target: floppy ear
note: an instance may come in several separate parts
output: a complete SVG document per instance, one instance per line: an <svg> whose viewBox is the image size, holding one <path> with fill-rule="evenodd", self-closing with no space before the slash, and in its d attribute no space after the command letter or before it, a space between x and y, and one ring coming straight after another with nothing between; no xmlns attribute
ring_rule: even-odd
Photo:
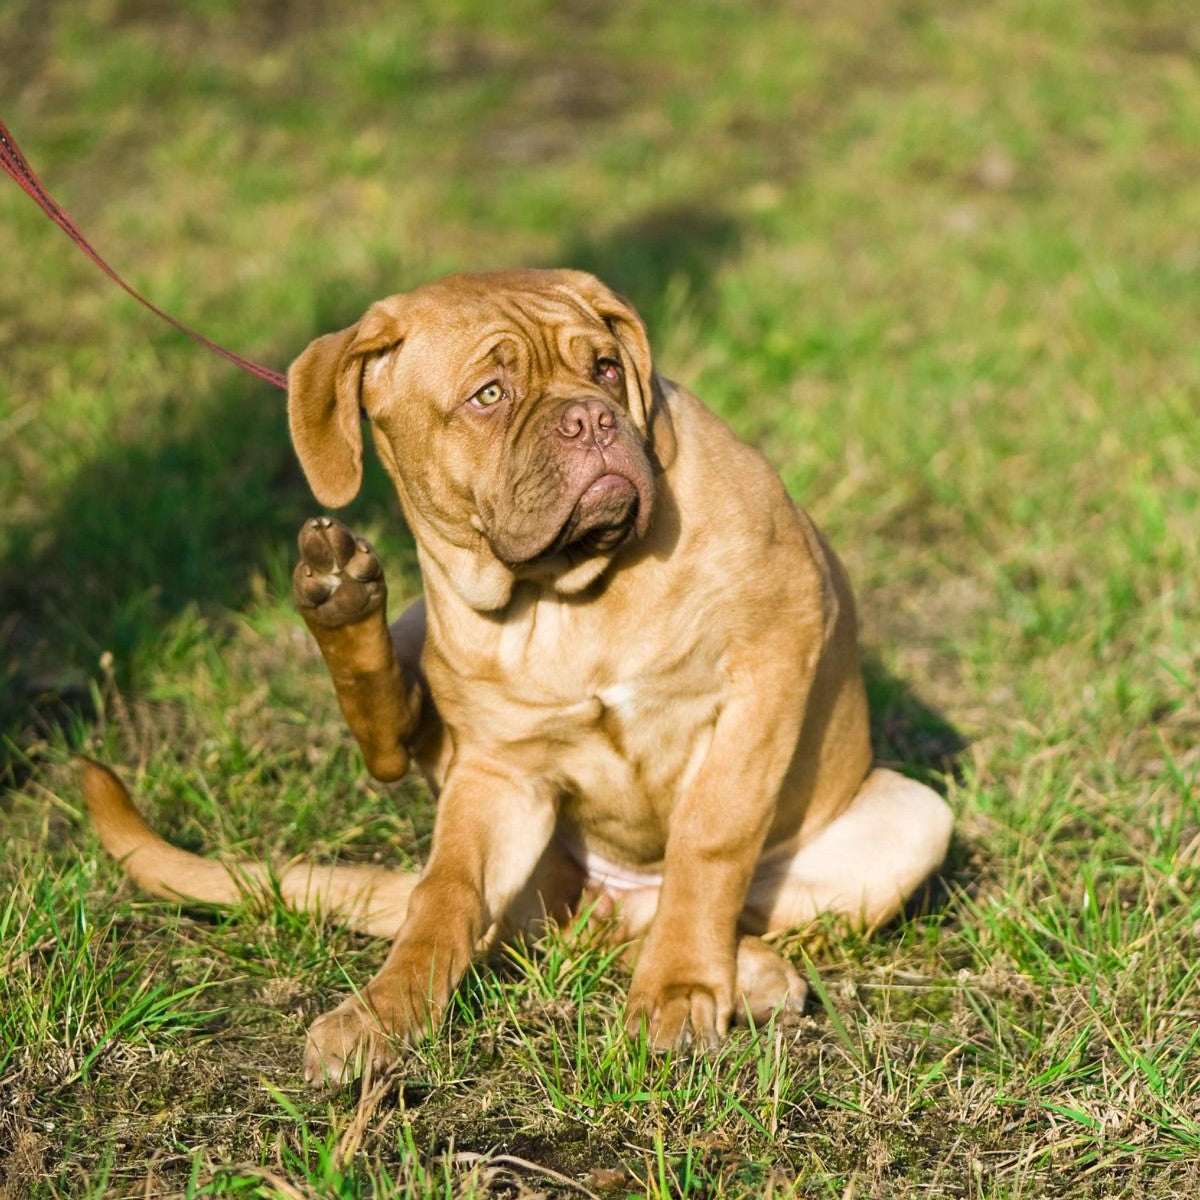
<svg viewBox="0 0 1200 1200"><path fill-rule="evenodd" d="M631 304L589 273L578 271L561 271L567 289L586 302L609 327L617 338L625 358L627 401L634 420L643 431L648 431L655 390L652 355L644 322Z"/></svg>
<svg viewBox="0 0 1200 1200"><path fill-rule="evenodd" d="M363 371L367 356L398 343L402 338L394 306L385 301L373 306L355 326L315 339L293 363L288 371L288 419L292 441L309 486L320 503L333 509L348 504L357 494L361 484L363 447L360 414Z"/></svg>
<svg viewBox="0 0 1200 1200"><path fill-rule="evenodd" d="M293 445L312 492L323 505L336 508L349 503L360 489L362 469L362 443L358 395L361 372L343 372L342 363L358 329L353 327L315 339L291 366L288 373L288 420Z"/></svg>

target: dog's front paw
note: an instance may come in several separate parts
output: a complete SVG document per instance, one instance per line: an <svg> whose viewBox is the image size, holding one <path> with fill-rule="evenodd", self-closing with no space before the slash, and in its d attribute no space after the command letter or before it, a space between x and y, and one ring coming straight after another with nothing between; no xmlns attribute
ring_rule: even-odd
<svg viewBox="0 0 1200 1200"><path fill-rule="evenodd" d="M358 994L349 997L314 1022L308 1031L304 1059L304 1075L310 1086L345 1084L369 1068L374 1073L396 1062L403 1045L410 1044L434 1032L449 996L449 979L435 970L435 960L431 949L419 945L399 954L394 949L386 967Z"/></svg>
<svg viewBox="0 0 1200 1200"><path fill-rule="evenodd" d="M704 979L701 972L683 970L677 972L657 971L643 957L635 971L626 1011L626 1032L634 1038L644 1029L648 1045L657 1050L682 1049L691 1046L714 1048L727 1034L732 1014L732 979L721 978L727 972L718 972L716 978Z"/></svg>
<svg viewBox="0 0 1200 1200"><path fill-rule="evenodd" d="M319 1017L308 1030L304 1058L304 1074L307 1083L313 1086L346 1084L367 1069L379 1070L393 1059L392 1041L381 1020L359 996L350 996L335 1008Z"/></svg>
<svg viewBox="0 0 1200 1200"><path fill-rule="evenodd" d="M355 536L344 524L330 517L315 517L304 523L298 538L300 558L293 573L293 593L295 602L307 622L326 628L337 628L354 623L381 609L385 602L386 590L382 566L374 550L366 540Z"/></svg>

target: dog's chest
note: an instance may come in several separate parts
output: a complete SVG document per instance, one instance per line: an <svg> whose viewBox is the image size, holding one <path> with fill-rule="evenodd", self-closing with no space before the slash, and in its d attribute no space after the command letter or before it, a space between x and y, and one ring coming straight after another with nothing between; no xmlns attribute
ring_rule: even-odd
<svg viewBox="0 0 1200 1200"><path fill-rule="evenodd" d="M657 865L664 854L669 814L705 760L721 699L711 677L685 688L677 675L647 672L596 687L574 701L520 706L522 728L507 748L532 776L544 779L560 799L560 820L580 848L626 864Z"/></svg>
<svg viewBox="0 0 1200 1200"><path fill-rule="evenodd" d="M487 754L509 759L525 776L547 780L565 797L567 814L583 831L616 852L632 841L638 848L656 842L664 832L666 816L702 763L725 692L718 641L702 634L667 639L647 628L610 627L598 612L583 614L550 604L525 612L523 621L507 623L493 643L486 670L453 679L450 694L438 700L452 710L461 706L463 723L449 710L442 713L459 738L486 746Z"/></svg>
<svg viewBox="0 0 1200 1200"><path fill-rule="evenodd" d="M567 726L564 736L548 735L543 742L545 772L563 785L563 818L575 829L584 847L627 863L656 864L664 853L668 816L698 772L708 751L722 696L711 680L693 680L694 687L679 687L679 678L650 675L631 678L600 689L587 700L562 710L557 719Z"/></svg>

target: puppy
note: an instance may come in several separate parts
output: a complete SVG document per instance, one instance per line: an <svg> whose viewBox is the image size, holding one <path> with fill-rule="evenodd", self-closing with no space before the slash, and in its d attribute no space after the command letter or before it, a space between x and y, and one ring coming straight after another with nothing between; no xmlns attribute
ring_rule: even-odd
<svg viewBox="0 0 1200 1200"><path fill-rule="evenodd" d="M945 856L953 822L945 802L927 786L872 765L852 595L841 563L766 462L683 388L657 376L642 321L630 306L591 275L562 269L453 276L375 303L353 327L314 340L289 371L289 423L296 452L317 500L336 509L357 494L362 472L362 415L416 540L425 595L388 629L383 572L371 546L329 517L303 527L294 597L327 662L341 708L375 777L395 780L415 761L439 796L429 861L419 876L357 867L289 866L276 880L289 904L319 906L352 926L395 940L379 974L311 1026L305 1058L310 1082L345 1080L436 1023L466 967L480 948L576 906L587 888L637 948L626 1025L660 1048L718 1041L738 1015L756 1019L803 1003L804 984L762 935L804 926L828 912L866 930L888 920ZM159 894L228 903L268 872L252 863L225 865L172 849L144 825L113 774L92 763L83 790L104 844L141 885Z"/></svg>

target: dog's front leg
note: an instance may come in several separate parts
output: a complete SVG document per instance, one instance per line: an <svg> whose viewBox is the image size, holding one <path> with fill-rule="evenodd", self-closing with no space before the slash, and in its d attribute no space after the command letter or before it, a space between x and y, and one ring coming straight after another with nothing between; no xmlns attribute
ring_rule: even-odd
<svg viewBox="0 0 1200 1200"><path fill-rule="evenodd" d="M381 969L365 988L316 1021L309 1031L304 1071L309 1083L344 1082L367 1063L378 1067L395 1058L395 1045L424 1035L437 1024L450 997L482 941L530 879L553 835L556 813L552 797L488 763L457 762L449 774L439 801L430 859L410 899L406 918Z"/></svg>
<svg viewBox="0 0 1200 1200"><path fill-rule="evenodd" d="M422 716L422 691L416 659L420 649L418 641L412 662L401 664L386 619L386 586L381 565L372 547L334 518L320 517L306 522L299 535L300 559L292 576L295 603L319 647L331 674L340 708L361 749L368 770L377 780L396 780L405 774L409 764L408 745Z"/></svg>
<svg viewBox="0 0 1200 1200"><path fill-rule="evenodd" d="M803 706L781 705L779 697L787 695L786 681L763 680L730 697L717 722L712 743L700 771L671 813L658 907L637 960L627 1008L626 1028L633 1037L644 1027L650 1043L659 1050L695 1042L712 1045L725 1035L735 1011L739 918L795 745Z"/></svg>

